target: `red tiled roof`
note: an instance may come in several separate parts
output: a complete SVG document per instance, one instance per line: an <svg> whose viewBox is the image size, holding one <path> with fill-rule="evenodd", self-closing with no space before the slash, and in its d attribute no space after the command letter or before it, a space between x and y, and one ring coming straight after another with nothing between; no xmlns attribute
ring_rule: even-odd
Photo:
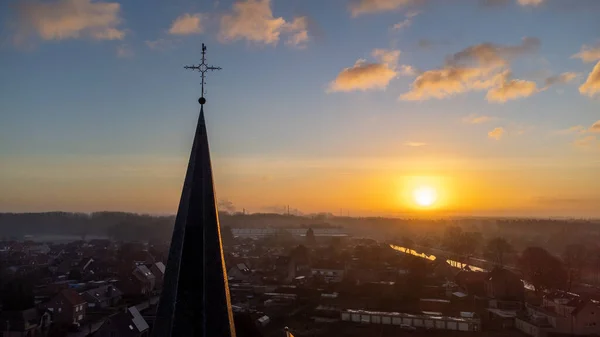
<svg viewBox="0 0 600 337"><path fill-rule="evenodd" d="M69 303L73 305L73 306L86 303L86 302L75 290L71 289L65 289L61 291L61 295L65 297Z"/></svg>

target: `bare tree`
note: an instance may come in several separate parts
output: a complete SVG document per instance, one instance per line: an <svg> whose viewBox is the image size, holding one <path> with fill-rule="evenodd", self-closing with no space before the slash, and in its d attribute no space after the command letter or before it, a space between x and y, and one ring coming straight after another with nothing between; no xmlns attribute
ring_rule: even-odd
<svg viewBox="0 0 600 337"><path fill-rule="evenodd" d="M505 239L501 237L495 237L488 241L484 253L485 257L501 267L505 265L507 255L511 254L513 252L513 248L511 244Z"/></svg>

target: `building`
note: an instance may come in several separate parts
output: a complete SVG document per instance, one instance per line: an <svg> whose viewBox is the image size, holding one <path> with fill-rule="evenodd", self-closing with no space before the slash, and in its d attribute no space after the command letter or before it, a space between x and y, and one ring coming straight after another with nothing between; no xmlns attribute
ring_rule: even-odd
<svg viewBox="0 0 600 337"><path fill-rule="evenodd" d="M236 335L226 273L215 193L206 123L203 108L206 100L203 96L198 100L201 105L200 112L177 213L165 271L163 288L160 298L152 333L153 337L188 336L211 336L230 337ZM202 64L191 68L202 70L202 94L204 87L204 77L206 70L205 58L206 46L202 44Z"/></svg>
<svg viewBox="0 0 600 337"><path fill-rule="evenodd" d="M544 337L550 334L591 335L596 335L600 334L600 307L597 302L582 298L575 294L560 291L556 291L545 295L541 306L526 305L526 313L517 317L515 321L515 326L525 333L535 337Z"/></svg>
<svg viewBox="0 0 600 337"><path fill-rule="evenodd" d="M149 335L149 326L135 306L132 306L123 311L109 317L99 328L93 335L93 337L144 337Z"/></svg>
<svg viewBox="0 0 600 337"><path fill-rule="evenodd" d="M107 285L85 291L81 294L87 302L88 309L91 310L103 309L115 306L120 303L123 295L121 291L115 286L111 284L112 285Z"/></svg>
<svg viewBox="0 0 600 337"><path fill-rule="evenodd" d="M436 316L426 315L416 315L404 313L392 312L382 312L358 310L343 310L341 313L341 321L365 324L400 325L413 326L411 327L439 330L469 331L474 332L480 331L481 321L479 318L471 317L449 317L440 315Z"/></svg>
<svg viewBox="0 0 600 337"><path fill-rule="evenodd" d="M38 310L36 307L24 310L16 311L4 311L0 312L0 336L5 337L17 337L42 336L46 334L52 322L52 317L50 312L46 310Z"/></svg>
<svg viewBox="0 0 600 337"><path fill-rule="evenodd" d="M232 280L244 282L248 282L253 280L254 276L254 274L250 268L244 263L239 263L230 268L227 274L230 280Z"/></svg>
<svg viewBox="0 0 600 337"><path fill-rule="evenodd" d="M74 289L64 289L43 305L52 313L54 322L65 324L72 324L81 322L85 318L87 303L83 297L78 294Z"/></svg>
<svg viewBox="0 0 600 337"><path fill-rule="evenodd" d="M159 290L162 289L165 270L165 265L161 261L154 263L149 266L150 271L155 277L155 288Z"/></svg>
<svg viewBox="0 0 600 337"><path fill-rule="evenodd" d="M150 294L154 290L156 278L148 268L144 265L138 265L133 271L133 276L139 281L140 287L140 294Z"/></svg>
<svg viewBox="0 0 600 337"><path fill-rule="evenodd" d="M499 267L495 267L488 275L484 282L485 295L490 299L489 304L490 308L495 308L507 310L520 310L524 301L525 293L523 283L517 275L506 269Z"/></svg>
<svg viewBox="0 0 600 337"><path fill-rule="evenodd" d="M344 278L346 270L343 264L334 262L326 261L322 261L324 262L315 263L311 269L311 273L313 277L318 277L323 278L324 281L328 283L337 283L341 282Z"/></svg>

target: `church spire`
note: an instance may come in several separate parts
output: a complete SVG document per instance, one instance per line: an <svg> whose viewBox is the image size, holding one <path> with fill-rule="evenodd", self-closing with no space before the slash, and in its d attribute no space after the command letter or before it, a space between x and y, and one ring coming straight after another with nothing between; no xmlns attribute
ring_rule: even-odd
<svg viewBox="0 0 600 337"><path fill-rule="evenodd" d="M207 132L203 108L206 101L204 94L205 75L208 70L216 70L221 68L207 66L205 62L206 47L202 44L202 64L186 68L201 71L202 81L202 94L199 101L201 105L199 117L175 223L164 279L164 283L159 303L154 327L152 333L152 337L183 336L220 336L235 337L232 313L215 196Z"/></svg>

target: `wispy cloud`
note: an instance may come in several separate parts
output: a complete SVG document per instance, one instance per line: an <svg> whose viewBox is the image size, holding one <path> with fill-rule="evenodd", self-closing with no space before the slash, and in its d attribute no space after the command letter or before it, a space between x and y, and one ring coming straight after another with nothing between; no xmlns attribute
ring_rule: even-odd
<svg viewBox="0 0 600 337"><path fill-rule="evenodd" d="M223 42L230 42L243 39L253 43L269 45L275 45L279 42L281 35L287 35L287 40L285 44L296 47L302 47L309 41L308 24L306 17L301 17L295 18L290 22L281 17L274 17L272 12L270 0L247 0L235 2L233 5L232 11L221 18L220 26L219 39Z"/></svg>
<svg viewBox="0 0 600 337"><path fill-rule="evenodd" d="M134 56L134 52L130 45L126 44L122 44L118 46L117 45L116 53L117 51L117 56L120 58L131 58Z"/></svg>
<svg viewBox="0 0 600 337"><path fill-rule="evenodd" d="M397 23L392 26L392 30L398 31L402 30L411 26L413 21L413 18L420 14L420 12L416 11L411 11L407 13L406 12L405 19Z"/></svg>
<svg viewBox="0 0 600 337"><path fill-rule="evenodd" d="M425 146L428 144L423 142L421 142L409 141L405 143L406 146L413 147L420 147Z"/></svg>
<svg viewBox="0 0 600 337"><path fill-rule="evenodd" d="M496 127L496 128L489 132L488 133L488 137L491 139L500 140L503 136L505 133L505 129L501 127Z"/></svg>
<svg viewBox="0 0 600 337"><path fill-rule="evenodd" d="M167 38L159 38L155 40L149 40L145 41L145 44L151 49L155 50L162 51L175 47L179 42L178 40Z"/></svg>
<svg viewBox="0 0 600 337"><path fill-rule="evenodd" d="M522 6L537 6L541 5L544 1L545 0L517 0L518 4Z"/></svg>
<svg viewBox="0 0 600 337"><path fill-rule="evenodd" d="M600 149L600 141L596 138L598 137L591 135L589 135L582 138L578 139L573 142L573 145L580 148L591 149Z"/></svg>
<svg viewBox="0 0 600 337"><path fill-rule="evenodd" d="M583 134L590 133L600 133L600 120L598 120L588 127L581 125L572 126L568 128L556 131L555 133L559 135Z"/></svg>
<svg viewBox="0 0 600 337"><path fill-rule="evenodd" d="M579 73L571 72L565 72L558 75L546 78L545 83L545 88L547 88L553 85L558 84L566 84L574 80L580 75Z"/></svg>
<svg viewBox="0 0 600 337"><path fill-rule="evenodd" d="M125 30L121 29L120 4L116 2L109 2L85 0L60 0L52 2L33 0L32 1L22 2L17 6L18 30L16 40L24 40L28 36L34 34L45 40L60 40L65 39L88 38L99 40L122 40L125 36Z"/></svg>
<svg viewBox="0 0 600 337"><path fill-rule="evenodd" d="M470 124L481 124L489 122L496 119L496 118L490 116L475 114L476 113L466 116L462 119L463 123Z"/></svg>
<svg viewBox="0 0 600 337"><path fill-rule="evenodd" d="M572 126L568 128L556 131L555 133L559 135L581 134L582 134L587 132L587 128L582 125L575 125L577 126Z"/></svg>
<svg viewBox="0 0 600 337"><path fill-rule="evenodd" d="M204 31L203 22L204 18L203 14L199 13L189 14L191 13L185 13L174 20L168 32L173 35L182 35L199 34Z"/></svg>
<svg viewBox="0 0 600 337"><path fill-rule="evenodd" d="M352 17L357 17L357 16L365 14L381 12L397 10L417 5L423 4L427 0L352 0L349 7Z"/></svg>
<svg viewBox="0 0 600 337"><path fill-rule="evenodd" d="M600 60L600 44L593 46L583 45L580 51L580 52L570 57L572 58L578 58L582 60L584 62L589 63L594 62Z"/></svg>

